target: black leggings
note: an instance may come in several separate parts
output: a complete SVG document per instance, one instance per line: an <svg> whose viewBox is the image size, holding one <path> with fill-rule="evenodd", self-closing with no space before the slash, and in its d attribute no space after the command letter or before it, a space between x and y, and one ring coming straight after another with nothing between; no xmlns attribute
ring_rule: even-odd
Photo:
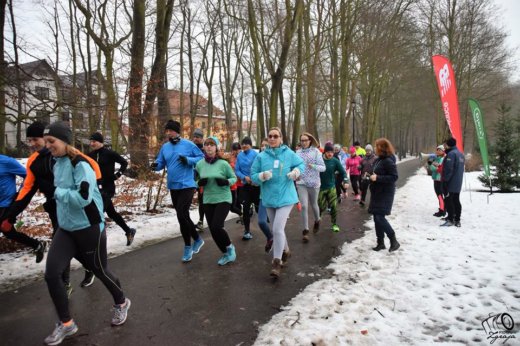
<svg viewBox="0 0 520 346"><path fill-rule="evenodd" d="M230 239L224 227L224 223L227 216L230 210L231 204L224 202L223 203L213 204L204 204L204 210L205 214L209 227L212 237L218 247L223 254L228 250L226 249L231 243Z"/></svg>
<svg viewBox="0 0 520 346"><path fill-rule="evenodd" d="M232 202L230 210L231 212L240 216L242 216L242 212L241 205L238 201L238 188L234 190L231 190L232 198Z"/></svg>
<svg viewBox="0 0 520 346"><path fill-rule="evenodd" d="M363 179L362 179L359 184L359 186L361 193L361 199L364 203L365 201L369 187L369 183L367 180Z"/></svg>
<svg viewBox="0 0 520 346"><path fill-rule="evenodd" d="M31 237L23 233L17 231L14 226L12 226L10 231L6 232L0 231L6 238L17 242L25 245L34 249L35 249L39 246L40 242L34 238ZM2 207L0 209L0 221L3 221L3 215L7 212L8 208Z"/></svg>
<svg viewBox="0 0 520 346"><path fill-rule="evenodd" d="M76 258L86 269L93 272L111 293L115 304L121 304L125 302L125 297L118 279L107 269L106 231L100 232L100 225L94 225L87 228L76 231L67 231L59 228L54 236L47 258L45 276L49 292L54 304L61 322L68 322L71 318L69 307L69 301L62 277L62 273L69 265L72 258Z"/></svg>
<svg viewBox="0 0 520 346"><path fill-rule="evenodd" d="M195 191L195 188L185 188L187 189L171 190L170 189L170 193L173 205L176 211L178 221L180 226L180 230L185 244L185 246L190 246L192 237L195 241L199 239L199 235L193 222L190 217L189 209L192 202Z"/></svg>
<svg viewBox="0 0 520 346"><path fill-rule="evenodd" d="M198 208L199 216L199 221L203 221L204 217L203 197L203 190L200 188L198 188L197 191Z"/></svg>
<svg viewBox="0 0 520 346"><path fill-rule="evenodd" d="M246 232L250 232L250 211L251 205L254 205L256 211L258 212L259 203L260 199L260 187L247 184L241 187L239 193L239 197L242 203L243 207L242 213L244 226Z"/></svg>
<svg viewBox="0 0 520 346"><path fill-rule="evenodd" d="M107 215L109 217L119 226L127 233L131 230L129 227L126 223L121 215L116 211L114 206L112 200L113 195L103 192L102 193L103 203L104 207L104 211Z"/></svg>
<svg viewBox="0 0 520 346"><path fill-rule="evenodd" d="M358 195L359 193L359 189L360 175L351 175L350 177L351 185L354 191L355 195Z"/></svg>

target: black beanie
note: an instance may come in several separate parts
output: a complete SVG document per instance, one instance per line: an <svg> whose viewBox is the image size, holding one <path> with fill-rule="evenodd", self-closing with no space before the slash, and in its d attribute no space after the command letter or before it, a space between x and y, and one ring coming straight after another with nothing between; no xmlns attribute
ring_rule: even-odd
<svg viewBox="0 0 520 346"><path fill-rule="evenodd" d="M332 143L326 143L324 147L324 152L332 152L334 151L334 147Z"/></svg>
<svg viewBox="0 0 520 346"><path fill-rule="evenodd" d="M168 120L167 125L166 123L165 129L173 130L174 131L180 134L180 123L174 120Z"/></svg>
<svg viewBox="0 0 520 346"><path fill-rule="evenodd" d="M451 148L456 146L456 139L452 137L450 138L446 141L446 144Z"/></svg>
<svg viewBox="0 0 520 346"><path fill-rule="evenodd" d="M102 143L104 142L104 139L101 133L97 132L96 132L92 134L89 139L95 141Z"/></svg>
<svg viewBox="0 0 520 346"><path fill-rule="evenodd" d="M71 144L72 140L72 133L70 128L66 122L60 121L47 126L44 132L44 135L52 136L61 140L68 144Z"/></svg>
<svg viewBox="0 0 520 346"><path fill-rule="evenodd" d="M251 138L246 136L246 137L243 138L241 142L242 145L244 145L244 144L252 146L252 142Z"/></svg>
<svg viewBox="0 0 520 346"><path fill-rule="evenodd" d="M44 135L44 131L47 124L44 123L39 121L36 121L27 127L26 132L26 136L27 138L31 137L35 137L42 138Z"/></svg>

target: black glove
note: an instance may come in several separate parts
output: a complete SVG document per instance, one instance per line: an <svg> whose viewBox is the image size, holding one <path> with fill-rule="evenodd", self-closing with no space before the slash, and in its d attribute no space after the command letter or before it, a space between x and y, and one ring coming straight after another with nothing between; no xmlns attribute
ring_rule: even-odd
<svg viewBox="0 0 520 346"><path fill-rule="evenodd" d="M80 185L80 188L79 192L82 197L86 200L88 199L89 193L89 183L85 181L82 181Z"/></svg>
<svg viewBox="0 0 520 346"><path fill-rule="evenodd" d="M227 186L229 185L229 181L228 179L220 178L215 178L215 180L218 186Z"/></svg>
<svg viewBox="0 0 520 346"><path fill-rule="evenodd" d="M179 161L180 162L185 165L189 164L188 163L188 159L184 156L180 155L178 159Z"/></svg>
<svg viewBox="0 0 520 346"><path fill-rule="evenodd" d="M121 171L117 171L115 174L115 180L116 180L122 176L122 172Z"/></svg>
<svg viewBox="0 0 520 346"><path fill-rule="evenodd" d="M150 169L153 171L155 171L158 166L158 163L156 162L152 162L150 165Z"/></svg>
<svg viewBox="0 0 520 346"><path fill-rule="evenodd" d="M208 178L202 178L198 180L198 186L203 187L201 186L205 186L208 182Z"/></svg>

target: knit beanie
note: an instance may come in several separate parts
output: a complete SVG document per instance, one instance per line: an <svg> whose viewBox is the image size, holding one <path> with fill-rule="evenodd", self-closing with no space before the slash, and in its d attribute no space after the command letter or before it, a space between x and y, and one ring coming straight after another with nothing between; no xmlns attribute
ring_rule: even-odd
<svg viewBox="0 0 520 346"><path fill-rule="evenodd" d="M371 144L367 144L365 148L365 151L373 151L373 148Z"/></svg>
<svg viewBox="0 0 520 346"><path fill-rule="evenodd" d="M333 152L334 151L334 147L332 143L326 143L324 148L324 152L331 152L331 151Z"/></svg>
<svg viewBox="0 0 520 346"><path fill-rule="evenodd" d="M200 128L196 128L198 129L195 129L193 133L193 137L203 138L204 136L203 132Z"/></svg>
<svg viewBox="0 0 520 346"><path fill-rule="evenodd" d="M93 141L96 141L102 143L104 142L104 139L101 133L97 132L96 132L92 134L89 139Z"/></svg>
<svg viewBox="0 0 520 346"><path fill-rule="evenodd" d="M241 142L242 145L244 145L244 144L252 146L252 142L251 138L246 136L246 137L243 138Z"/></svg>
<svg viewBox="0 0 520 346"><path fill-rule="evenodd" d="M168 121L165 126L165 130L166 129L172 130L180 134L180 124L178 121L172 120L168 120Z"/></svg>
<svg viewBox="0 0 520 346"><path fill-rule="evenodd" d="M205 141L205 143L209 142L213 142L216 146L218 150L220 147L220 142L217 137L213 136L208 137Z"/></svg>
<svg viewBox="0 0 520 346"><path fill-rule="evenodd" d="M66 122L60 121L58 121L46 127L44 132L44 136L52 136L59 139L68 144L71 144L72 140L72 132L69 126Z"/></svg>
<svg viewBox="0 0 520 346"><path fill-rule="evenodd" d="M36 121L27 127L26 132L26 137L29 138L29 137L42 138L44 135L44 131L47 124L44 123L39 121Z"/></svg>
<svg viewBox="0 0 520 346"><path fill-rule="evenodd" d="M438 147L437 145L437 150L440 150L444 152L445 150L444 146L443 145L439 145Z"/></svg>

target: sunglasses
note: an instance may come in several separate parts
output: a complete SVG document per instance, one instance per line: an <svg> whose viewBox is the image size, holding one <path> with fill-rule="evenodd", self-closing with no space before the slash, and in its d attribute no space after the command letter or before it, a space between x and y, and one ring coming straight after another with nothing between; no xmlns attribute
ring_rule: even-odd
<svg viewBox="0 0 520 346"><path fill-rule="evenodd" d="M276 139L280 137L279 135L269 135L268 137L271 139Z"/></svg>

